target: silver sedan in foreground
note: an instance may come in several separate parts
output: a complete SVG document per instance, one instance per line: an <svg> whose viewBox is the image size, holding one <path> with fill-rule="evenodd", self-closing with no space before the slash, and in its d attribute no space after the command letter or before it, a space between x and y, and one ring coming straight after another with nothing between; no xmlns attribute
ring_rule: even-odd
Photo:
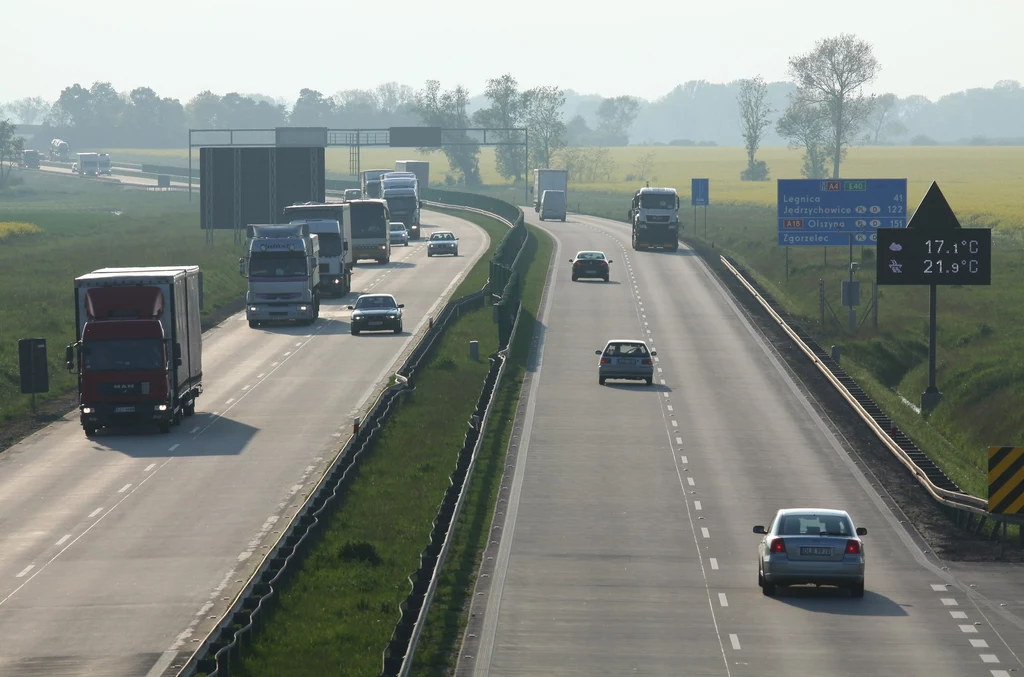
<svg viewBox="0 0 1024 677"><path fill-rule="evenodd" d="M864 527L855 527L848 513L843 510L801 508L779 510L769 527L755 526L752 532L764 535L759 545L758 564L758 583L764 595L774 596L777 586L809 584L844 587L849 588L853 597L864 597L865 565L864 545L859 537L868 533Z"/></svg>

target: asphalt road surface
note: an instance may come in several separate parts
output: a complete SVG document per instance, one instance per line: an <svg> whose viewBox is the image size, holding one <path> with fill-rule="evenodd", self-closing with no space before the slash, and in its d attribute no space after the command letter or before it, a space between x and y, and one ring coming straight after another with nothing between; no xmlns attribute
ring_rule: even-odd
<svg viewBox="0 0 1024 677"><path fill-rule="evenodd" d="M822 675L1008 676L1024 667L1024 624L1018 597L1016 609L950 572L889 511L839 439L725 291L692 252L633 252L626 224L571 215L566 223L543 223L557 238L556 273L541 319L547 329L519 444L518 458L493 573L477 612L483 627L462 652L459 675ZM855 600L844 589L807 587L782 590L777 598L763 597L757 583L755 524L768 525L777 508L841 507L866 529L867 595ZM614 381L598 386L596 351L610 338L646 338L658 352L654 386ZM612 260L610 282L570 279L570 258L585 248L603 250Z"/></svg>
<svg viewBox="0 0 1024 677"><path fill-rule="evenodd" d="M195 415L167 435L138 431L102 433L90 441L72 414L0 454L0 675L102 675L109 677L172 674L187 660L230 605L350 435L352 422L386 381L416 337L489 243L485 232L467 221L427 212L424 225L451 229L461 237L461 257L426 258L425 240L394 249L390 265L357 265L353 285L358 292L388 292L404 304L404 333L350 335L346 306L355 296L323 300L320 319L314 326L250 329L243 314L233 316L204 336L205 389Z"/></svg>

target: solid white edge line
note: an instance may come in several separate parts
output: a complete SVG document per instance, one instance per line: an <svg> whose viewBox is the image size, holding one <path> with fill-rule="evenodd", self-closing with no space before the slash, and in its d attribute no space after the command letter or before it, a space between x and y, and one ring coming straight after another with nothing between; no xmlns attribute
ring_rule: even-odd
<svg viewBox="0 0 1024 677"><path fill-rule="evenodd" d="M179 652L176 651L164 651L157 661L147 673L145 677L159 677L170 665Z"/></svg>

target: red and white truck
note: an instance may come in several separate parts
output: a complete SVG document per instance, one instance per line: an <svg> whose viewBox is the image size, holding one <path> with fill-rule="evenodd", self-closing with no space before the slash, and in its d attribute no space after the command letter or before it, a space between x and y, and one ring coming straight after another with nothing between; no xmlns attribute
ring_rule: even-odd
<svg viewBox="0 0 1024 677"><path fill-rule="evenodd" d="M202 342L200 316L202 304L202 277L198 266L165 266L145 268L104 268L76 278L74 286L76 325L76 341L66 348L67 369L78 374L80 420L86 435L91 437L99 428L155 423L163 434L184 417L195 413L196 399L202 392Z"/></svg>

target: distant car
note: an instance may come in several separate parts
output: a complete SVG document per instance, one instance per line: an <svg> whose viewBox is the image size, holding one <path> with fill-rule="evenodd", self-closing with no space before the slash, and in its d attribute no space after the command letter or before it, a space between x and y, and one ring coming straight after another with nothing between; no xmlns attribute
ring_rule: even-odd
<svg viewBox="0 0 1024 677"><path fill-rule="evenodd" d="M565 192L560 190L545 190L542 194L540 203L539 216L540 220L551 219L559 219L564 223L566 220L567 209Z"/></svg>
<svg viewBox="0 0 1024 677"><path fill-rule="evenodd" d="M348 309L352 310L350 321L350 333L355 336L364 331L381 331L390 330L397 334L403 331L402 312L403 304L396 303L394 296L390 294L364 294L359 297L354 305L349 305Z"/></svg>
<svg viewBox="0 0 1024 677"><path fill-rule="evenodd" d="M606 258L605 254L600 251L580 251L570 262L572 265L572 281L576 281L581 278L599 278L606 282L609 280L609 265L613 262Z"/></svg>
<svg viewBox="0 0 1024 677"><path fill-rule="evenodd" d="M356 200L362 198L362 189L345 189L343 196L343 201L347 202L350 200Z"/></svg>
<svg viewBox="0 0 1024 677"><path fill-rule="evenodd" d="M389 225L391 243L396 244L400 243L405 246L409 246L409 234L404 224L400 222L390 222Z"/></svg>
<svg viewBox="0 0 1024 677"><path fill-rule="evenodd" d="M638 339L614 339L607 342L605 350L598 350L594 352L601 357L599 364L599 384L604 386L606 379L644 380L648 386L653 382L653 358L657 355L656 351L651 351L645 341Z"/></svg>
<svg viewBox="0 0 1024 677"><path fill-rule="evenodd" d="M427 256L446 254L450 254L454 256L458 256L458 238L450 231L439 231L432 234L427 246Z"/></svg>
<svg viewBox="0 0 1024 677"><path fill-rule="evenodd" d="M830 509L799 508L779 510L769 527L755 526L752 532L763 535L758 548L758 584L765 596L775 596L777 586L809 584L845 587L849 589L853 597L863 597L865 589L865 549L860 537L868 533L864 527L855 527L847 511Z"/></svg>
<svg viewBox="0 0 1024 677"><path fill-rule="evenodd" d="M74 163L73 162L71 170L73 173L77 173L78 171L78 162Z"/></svg>

